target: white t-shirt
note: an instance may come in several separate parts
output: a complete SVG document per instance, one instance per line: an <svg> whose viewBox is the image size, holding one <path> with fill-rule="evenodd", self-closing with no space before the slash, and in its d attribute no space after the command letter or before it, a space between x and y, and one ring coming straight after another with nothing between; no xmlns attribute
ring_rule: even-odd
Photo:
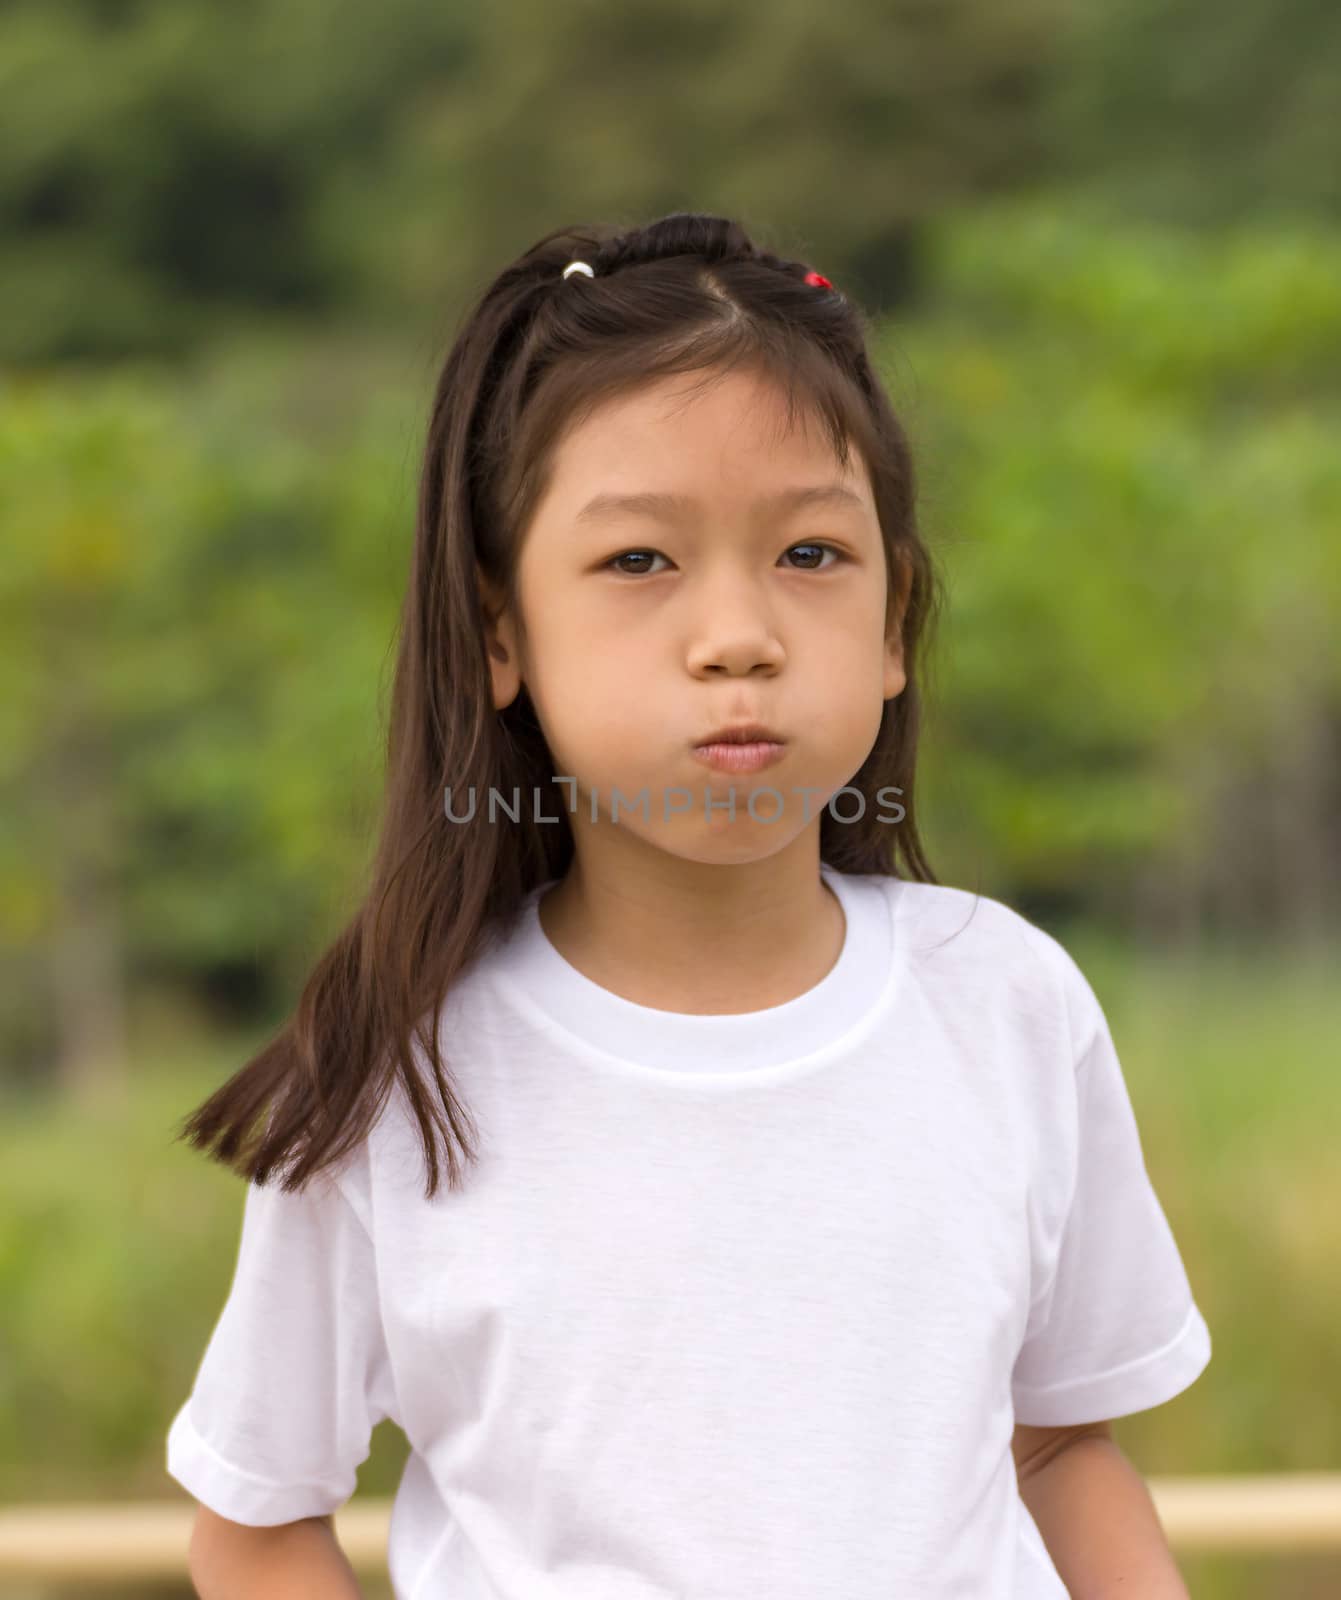
<svg viewBox="0 0 1341 1600"><path fill-rule="evenodd" d="M817 986L783 1005L742 1015L688 1015L641 1007L584 978L548 941L535 914L540 887L451 991L442 1019L447 1064L476 1119L482 1150L463 1191L425 1200L422 1147L398 1087L355 1158L299 1195L248 1186L235 1277L191 1391L167 1434L167 1471L198 1500L235 1521L262 1526L330 1512L350 1497L375 1423L392 1417L412 1446L392 1514L388 1561L397 1600L946 1600L1064 1600L1066 1593L1019 1493L1011 1448L1013 1423L1076 1424L1153 1408L1188 1387L1210 1361L1210 1337L1144 1164L1137 1127L1104 1014L1087 980L1058 941L1000 902L953 888L825 868L847 918L841 957Z"/></svg>

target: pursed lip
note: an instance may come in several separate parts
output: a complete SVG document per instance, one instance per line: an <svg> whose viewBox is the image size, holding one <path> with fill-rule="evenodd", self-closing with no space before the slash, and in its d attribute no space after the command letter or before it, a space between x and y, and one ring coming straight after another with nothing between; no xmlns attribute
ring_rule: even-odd
<svg viewBox="0 0 1341 1600"><path fill-rule="evenodd" d="M697 749L719 744L753 744L757 743L782 745L786 743L785 737L761 723L741 723L727 726L694 741L693 748Z"/></svg>
<svg viewBox="0 0 1341 1600"><path fill-rule="evenodd" d="M740 723L721 728L693 746L691 753L696 761L716 771L743 775L761 771L782 761L786 755L786 741L780 734L761 723Z"/></svg>

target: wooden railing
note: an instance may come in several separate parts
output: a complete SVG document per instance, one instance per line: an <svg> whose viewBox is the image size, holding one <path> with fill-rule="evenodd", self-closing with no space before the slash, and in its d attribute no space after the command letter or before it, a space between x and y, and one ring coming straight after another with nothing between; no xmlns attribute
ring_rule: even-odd
<svg viewBox="0 0 1341 1600"><path fill-rule="evenodd" d="M195 1502L183 1501L12 1506L0 1510L0 1581L19 1579L95 1583L183 1581ZM1341 1473L1294 1473L1260 1476L1150 1477L1147 1481L1171 1546L1179 1551L1341 1552ZM335 1513L335 1534L359 1574L385 1573L391 1500L356 1497Z"/></svg>

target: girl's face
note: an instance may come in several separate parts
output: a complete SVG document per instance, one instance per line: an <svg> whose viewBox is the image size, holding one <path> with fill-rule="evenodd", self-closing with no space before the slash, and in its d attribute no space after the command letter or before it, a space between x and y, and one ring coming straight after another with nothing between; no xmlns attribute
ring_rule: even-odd
<svg viewBox="0 0 1341 1600"><path fill-rule="evenodd" d="M905 687L896 606L892 638L886 639L886 573L881 533L867 472L855 448L843 472L816 420L785 433L785 397L759 376L733 371L690 398L686 379L665 380L603 406L570 432L558 447L551 483L526 531L519 559L518 592L527 640L522 652L513 619L502 614L495 634L508 659L491 652L496 706L508 705L524 681L551 749L578 837L596 810L603 833L613 819L626 838L682 858L709 864L764 859L814 829L826 801L857 772L874 744L885 702ZM724 725L762 723L785 741L779 760L761 771L724 771L702 764L693 751ZM846 796L837 809L850 817L857 801Z"/></svg>

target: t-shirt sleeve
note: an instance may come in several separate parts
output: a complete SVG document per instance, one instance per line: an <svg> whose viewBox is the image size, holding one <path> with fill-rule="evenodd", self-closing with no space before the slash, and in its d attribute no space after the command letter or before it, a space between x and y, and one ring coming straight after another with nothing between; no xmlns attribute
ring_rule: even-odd
<svg viewBox="0 0 1341 1600"><path fill-rule="evenodd" d="M1161 1405L1188 1387L1210 1362L1211 1342L1208 1327L1194 1299L1181 1256L1146 1169L1136 1120L1108 1024L1090 986L1066 957L1090 1041L1075 1067L1075 1102L1078 1121L1071 1198L1066 1209L1050 1285L1030 1311L1027 1331L1012 1373L1015 1419L1027 1425L1055 1426L1104 1420Z"/></svg>
<svg viewBox="0 0 1341 1600"><path fill-rule="evenodd" d="M383 1335L372 1244L365 1222L327 1168L296 1193L283 1192L276 1177L264 1186L247 1185L238 1253L231 1289L206 1347L191 1393L169 1426L166 1470L200 1502L226 1519L261 1527L329 1513L347 1501L356 1486L356 1467L368 1456L372 1427L395 1411L394 1389Z"/></svg>

